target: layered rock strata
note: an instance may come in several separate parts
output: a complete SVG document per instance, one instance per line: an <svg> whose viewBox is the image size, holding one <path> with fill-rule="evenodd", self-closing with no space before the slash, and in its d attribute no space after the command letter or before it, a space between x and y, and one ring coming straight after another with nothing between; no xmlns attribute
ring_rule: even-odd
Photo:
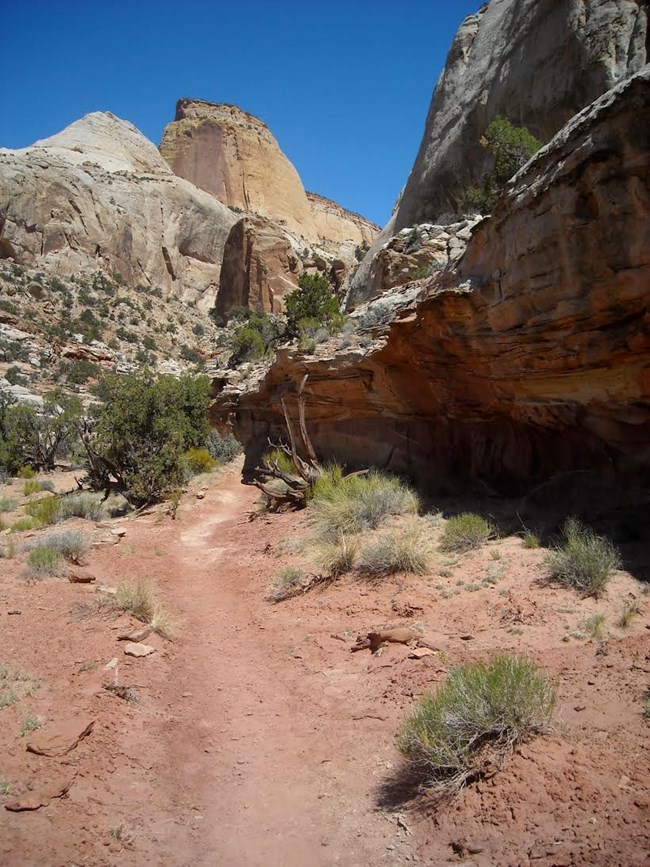
<svg viewBox="0 0 650 867"><path fill-rule="evenodd" d="M342 349L310 358L283 350L262 381L245 392L222 386L211 415L217 425L232 424L247 448L247 470L253 468L268 440L284 434L280 401L284 398L295 415L297 386L308 373L305 395L308 430L320 454L359 467L371 463L413 476L433 487L465 486L477 480L502 493L520 493L567 472L578 484L581 472L640 481L650 474L650 66L618 86L572 120L516 177L492 217L476 225L462 258L425 282L416 302L406 300L387 327L382 325L372 350Z"/></svg>
<svg viewBox="0 0 650 867"><path fill-rule="evenodd" d="M0 149L0 257L13 259L21 264L44 266L63 276L100 268L119 275L127 285L157 286L179 298L198 303L206 309L213 305L217 292L225 243L237 216L210 195L175 176L157 150L134 126L108 113L93 113L74 123L60 133L21 150Z"/></svg>

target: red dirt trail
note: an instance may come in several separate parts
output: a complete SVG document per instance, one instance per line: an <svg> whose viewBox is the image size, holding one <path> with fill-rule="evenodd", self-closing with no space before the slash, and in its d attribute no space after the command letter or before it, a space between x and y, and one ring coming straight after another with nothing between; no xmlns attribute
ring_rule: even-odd
<svg viewBox="0 0 650 867"><path fill-rule="evenodd" d="M274 606L264 598L280 567L302 564L299 540L306 533L304 513L249 518L258 490L242 486L236 469L228 469L198 497L194 488L184 496L176 520L156 512L98 527L86 570L105 586L146 576L152 580L167 609L179 615L179 638L171 643L153 634L145 640L157 650L142 660L127 657L117 635L140 624L125 615L101 616L96 588L55 578L28 585L21 576L26 555L0 561L0 663L29 675L32 681L15 679L19 701L0 710L0 780L10 783L11 793L0 795L0 865L214 867L303 867L391 865L533 867L631 867L650 863L650 802L648 725L641 712L650 674L650 627L645 587L624 571L614 576L604 600L586 600L567 589L541 585L543 551L525 549L515 536L455 559L438 558L430 576L399 576L371 585L352 576ZM452 803L436 807L427 794L390 809L378 806L379 793L400 766L394 736L414 699L443 680L449 667L498 651L524 652L544 666L560 686L556 731L518 748L500 772L471 787ZM51 759L27 752L20 724L34 712L47 720L42 732L66 717L95 719L94 731L65 756ZM444 652L413 660L403 645L390 645L381 656L348 652L355 636L378 626L416 624L440 634ZM61 789L61 779L70 786L68 793L29 813L2 809L12 800ZM607 641L576 637L581 622L596 612L606 615ZM626 631L615 627L622 600L638 599L643 612ZM129 704L103 688L107 681L134 688L140 701ZM94 526L80 520L69 525L90 533ZM115 523L127 530L122 539L109 532ZM499 573L492 583L478 583L486 572Z"/></svg>

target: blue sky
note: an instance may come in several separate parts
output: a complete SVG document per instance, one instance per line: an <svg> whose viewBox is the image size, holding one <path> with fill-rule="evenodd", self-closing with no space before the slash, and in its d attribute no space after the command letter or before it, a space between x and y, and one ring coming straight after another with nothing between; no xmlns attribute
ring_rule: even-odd
<svg viewBox="0 0 650 867"><path fill-rule="evenodd" d="M188 96L235 104L265 120L300 174L304 185L384 225L412 165L421 137L429 102L452 38L463 18L479 8L481 0L322 0L318 3L307 0L186 0L182 3L161 0L0 0L0 50L3 62L3 117L0 127L0 146L18 148L54 133L90 111L107 110L132 122L158 145L165 124L173 119L177 97Z"/></svg>

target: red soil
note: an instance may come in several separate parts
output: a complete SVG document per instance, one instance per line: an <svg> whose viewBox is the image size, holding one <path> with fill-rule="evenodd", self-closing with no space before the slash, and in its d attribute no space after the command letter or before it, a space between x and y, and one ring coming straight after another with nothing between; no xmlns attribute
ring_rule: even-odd
<svg viewBox="0 0 650 867"><path fill-rule="evenodd" d="M143 659L128 658L116 636L138 622L78 610L98 597L94 587L54 578L28 585L22 576L24 554L0 562L0 664L28 673L41 684L28 696L23 681L15 681L20 700L0 710L0 779L11 783L12 794L0 795L0 863L11 865L301 865L449 864L504 865L639 865L648 863L650 840L647 724L640 711L650 672L650 633L645 613L626 632L613 626L623 599L633 594L643 603L643 586L626 573L617 573L604 600L583 600L568 590L540 586L542 552L524 549L517 538L504 539L444 567L445 575L406 577L371 585L351 577L274 606L264 598L277 569L297 560L291 539L304 533L305 516L284 515L247 519L258 492L242 486L235 471L225 473L201 500L187 493L175 521L155 513L115 523L127 529L120 542L103 528L96 535L111 540L93 547L86 570L107 586L138 577L151 577L165 605L183 621L179 639L170 643L155 635L145 639L157 652ZM436 805L429 793L395 805L399 758L393 738L414 698L443 679L448 666L487 656L498 650L517 650L536 658L559 682L560 704L555 732L519 747L498 774L468 788L452 803ZM355 636L377 626L416 623L441 636L445 652L414 661L403 645L391 645L379 656L348 652ZM19 736L20 724L30 712L48 718L41 735L68 717L95 719L94 730L64 757L49 758L25 751L31 735ZM563 637L594 611L607 615L608 642ZM52 794L69 782L69 793L32 812L10 812L1 806L29 795ZM493 586L449 596L497 565L506 575ZM140 702L129 704L101 686L113 682L134 688ZM117 670L103 669L116 656Z"/></svg>

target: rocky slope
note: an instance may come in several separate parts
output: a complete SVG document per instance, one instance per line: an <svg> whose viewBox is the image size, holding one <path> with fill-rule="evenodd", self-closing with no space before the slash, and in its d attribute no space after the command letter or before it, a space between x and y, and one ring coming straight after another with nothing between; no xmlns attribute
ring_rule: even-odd
<svg viewBox="0 0 650 867"><path fill-rule="evenodd" d="M310 243L329 243L333 252L343 244L354 251L355 246L369 244L377 234L378 228L368 221L315 194L307 194L295 168L281 150L270 130L261 120L235 106L185 98L178 101L175 120L165 128L160 148L161 152L175 173L210 193L230 208L263 216L277 222L291 233Z"/></svg>
<svg viewBox="0 0 650 867"><path fill-rule="evenodd" d="M439 488L478 479L501 492L521 492L564 473L580 474L583 493L589 471L603 482L626 473L638 483L650 472L650 411L648 290L650 273L650 201L647 194L650 171L650 66L617 87L577 116L516 176L493 216L475 226L464 256L427 280L416 302L410 288L390 326L380 325L372 350L323 348L311 359L285 350L256 389L243 393L224 387L212 414L217 424L231 421L248 448L249 466L254 464L269 435L276 438L283 429L280 399L295 393L304 373L309 374L305 395L310 432L320 453L356 465L377 464L427 480Z"/></svg>
<svg viewBox="0 0 650 867"><path fill-rule="evenodd" d="M443 216L458 213L460 193L469 185L477 182L488 167L489 155L479 142L491 120L499 114L525 127L546 143L573 115L629 75L639 70L648 60L648 6L646 0L493 0L463 22L448 54L446 65L434 91L417 157L395 213L354 277L351 295L353 304L370 297L376 288L374 261L383 244L401 229L421 223L444 222Z"/></svg>
<svg viewBox="0 0 650 867"><path fill-rule="evenodd" d="M224 244L236 216L212 197L173 174L152 143L130 124L109 113L93 113L74 123L59 134L18 151L0 149L0 249L3 256L24 265L39 265L63 276L100 269L117 274L130 286L161 287L164 292L209 308L213 303L218 288Z"/></svg>

